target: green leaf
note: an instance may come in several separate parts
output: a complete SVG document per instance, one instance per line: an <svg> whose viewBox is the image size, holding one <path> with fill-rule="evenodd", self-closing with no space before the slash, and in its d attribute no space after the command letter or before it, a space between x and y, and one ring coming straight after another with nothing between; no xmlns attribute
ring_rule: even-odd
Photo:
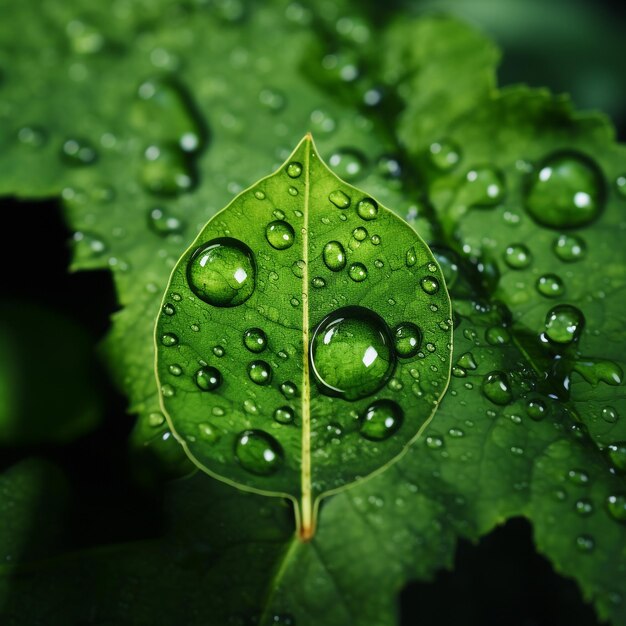
<svg viewBox="0 0 626 626"><path fill-rule="evenodd" d="M213 476L264 493L289 497L295 503L302 537L312 536L320 497L384 467L404 451L430 421L449 380L451 349L451 309L444 280L430 250L413 229L371 197L338 179L320 159L308 135L276 173L251 186L208 222L173 270L156 328L157 368L163 406L172 428L194 462Z"/></svg>

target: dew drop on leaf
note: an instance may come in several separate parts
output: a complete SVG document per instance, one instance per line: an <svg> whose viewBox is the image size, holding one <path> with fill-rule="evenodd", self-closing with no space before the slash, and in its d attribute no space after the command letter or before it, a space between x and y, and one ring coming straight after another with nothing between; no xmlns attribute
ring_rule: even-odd
<svg viewBox="0 0 626 626"><path fill-rule="evenodd" d="M626 523L626 495L622 494L616 494L614 495L608 495L606 502L607 510L613 519L619 522Z"/></svg>
<svg viewBox="0 0 626 626"><path fill-rule="evenodd" d="M377 400L366 409L361 418L359 432L362 437L372 441L382 441L387 439L395 433L399 429L402 424L403 418L403 413L400 407L394 402L390 400Z"/></svg>
<svg viewBox="0 0 626 626"><path fill-rule="evenodd" d="M363 241L367 238L368 234L368 232L365 228L361 227L358 227L353 230L352 235L355 240L359 242Z"/></svg>
<svg viewBox="0 0 626 626"><path fill-rule="evenodd" d="M547 408L543 400L537 398L529 399L526 405L526 411L528 415L532 419L536 421L542 420L546 416L547 412Z"/></svg>
<svg viewBox="0 0 626 626"><path fill-rule="evenodd" d="M593 538L589 535L581 535L576 538L576 547L582 552L591 552L595 547L595 543Z"/></svg>
<svg viewBox="0 0 626 626"><path fill-rule="evenodd" d="M337 241L330 241L323 247L323 259L325 264L331 271L336 272L342 270L346 264L346 254L343 245Z"/></svg>
<svg viewBox="0 0 626 626"><path fill-rule="evenodd" d="M592 502L589 500L584 498L576 501L575 505L575 509L578 514L582 516L587 516L593 513L594 508Z"/></svg>
<svg viewBox="0 0 626 626"><path fill-rule="evenodd" d="M585 485L589 483L589 475L584 470L576 469L570 469L567 474L567 477L570 482L576 485L581 486Z"/></svg>
<svg viewBox="0 0 626 626"><path fill-rule="evenodd" d="M358 202L357 207L357 213L363 220L370 221L376 219L378 212L378 205L374 199L370 198L364 198Z"/></svg>
<svg viewBox="0 0 626 626"><path fill-rule="evenodd" d="M618 413L614 407L607 406L602 409L601 414L602 419L608 423L616 423L619 417Z"/></svg>
<svg viewBox="0 0 626 626"><path fill-rule="evenodd" d="M335 395L350 400L355 400L372 394L384 386L393 372L395 359L390 334L386 324L376 313L363 307L352 306L340 309L325 317L316 327L313 333L310 354L312 369L321 391L328 395Z"/></svg>
<svg viewBox="0 0 626 626"><path fill-rule="evenodd" d="M222 376L220 372L217 368L210 366L205 366L199 369L198 369L194 376L195 382L198 388L203 391L212 391L218 388L222 382Z"/></svg>
<svg viewBox="0 0 626 626"><path fill-rule="evenodd" d="M433 143L429 147L429 159L433 166L440 171L445 172L450 170L457 166L461 159L461 152L458 146L454 142L444 139Z"/></svg>
<svg viewBox="0 0 626 626"><path fill-rule="evenodd" d="M235 239L226 237L215 239L199 247L193 254L189 261L187 269L187 277L190 288L200 299L209 304L220 307L233 307L245 302L252 294L255 288L256 272L254 258L250 249L241 242Z"/></svg>
<svg viewBox="0 0 626 626"><path fill-rule="evenodd" d="M254 474L261 475L270 475L276 472L281 466L283 462L283 452L279 443L270 435L261 430L253 429L242 432L237 438L235 449L235 457L244 469Z"/></svg>
<svg viewBox="0 0 626 626"><path fill-rule="evenodd" d="M215 443L219 438L219 432L214 426L207 422L198 424L198 431L202 439L210 443Z"/></svg>
<svg viewBox="0 0 626 626"><path fill-rule="evenodd" d="M178 345L179 339L177 335L173 333L164 333L161 337L161 344L167 347L172 347Z"/></svg>
<svg viewBox="0 0 626 626"><path fill-rule="evenodd" d="M248 350L254 353L261 353L267 346L267 335L261 328L250 328L244 332L243 339L243 343Z"/></svg>
<svg viewBox="0 0 626 626"><path fill-rule="evenodd" d="M297 393L297 387L292 381L286 381L281 384L280 388L282 393L285 398L290 399L294 398Z"/></svg>
<svg viewBox="0 0 626 626"><path fill-rule="evenodd" d="M196 184L196 176L189 157L178 146L166 144L154 144L147 147L144 152L140 175L143 186L150 193L162 196L173 196L189 191Z"/></svg>
<svg viewBox="0 0 626 626"><path fill-rule="evenodd" d="M555 228L565 228L586 226L595 220L603 209L605 198L605 186L602 174L596 164L585 155L575 152L561 152L550 156L540 164L530 178L526 191L525 204L527 212L538 223L544 226Z"/></svg>
<svg viewBox="0 0 626 626"><path fill-rule="evenodd" d="M467 172L464 183L460 191L460 196L462 200L468 207L483 208L489 208L497 206L504 198L505 194L505 187L504 178L501 172L491 167L480 167L471 169Z"/></svg>
<svg viewBox="0 0 626 626"><path fill-rule="evenodd" d="M427 277L422 278L420 282L422 288L424 292L430 295L433 295L437 293L439 289L439 281L435 277L429 276L425 276Z"/></svg>
<svg viewBox="0 0 626 626"><path fill-rule="evenodd" d="M509 404L512 399L512 394L508 377L504 372L498 371L489 372L483 379L482 386L482 391L486 398L495 404L503 406Z"/></svg>
<svg viewBox="0 0 626 626"><path fill-rule="evenodd" d="M569 235L563 234L556 238L553 244L553 250L556 256L562 261L570 263L573 262L578 261L585 257L587 248L585 242L581 237L574 235Z"/></svg>
<svg viewBox="0 0 626 626"><path fill-rule="evenodd" d="M364 281L367 277L367 268L361 263L357 262L350 265L348 272L349 277L356 282L360 282Z"/></svg>
<svg viewBox="0 0 626 626"><path fill-rule="evenodd" d="M292 246L294 242L295 238L294 230L290 224L282 220L277 220L268 224L266 231L266 236L267 240L272 247L278 250L283 250Z"/></svg>
<svg viewBox="0 0 626 626"><path fill-rule="evenodd" d="M335 190L329 194L329 199L337 208L344 209L348 208L351 204L351 200L349 196L340 190Z"/></svg>
<svg viewBox="0 0 626 626"><path fill-rule="evenodd" d="M610 460L616 469L626 472L626 441L619 441L609 444L607 447L607 453Z"/></svg>
<svg viewBox="0 0 626 626"><path fill-rule="evenodd" d="M395 327L393 332L394 338L394 344L396 352L401 358L410 358L416 355L420 348L422 336L420 329L414 324L410 322L404 322Z"/></svg>
<svg viewBox="0 0 626 626"><path fill-rule="evenodd" d="M266 385L270 383L272 378L272 370L269 364L262 360L257 360L252 362L248 366L248 374L253 383L260 385Z"/></svg>
<svg viewBox="0 0 626 626"><path fill-rule="evenodd" d="M549 340L557 344L568 344L573 342L578 339L584 323L584 318L580 310L571 305L563 304L554 307L547 313L545 324L545 333Z"/></svg>
<svg viewBox="0 0 626 626"><path fill-rule="evenodd" d="M626 172L616 178L615 184L617 192L622 198L626 198Z"/></svg>
<svg viewBox="0 0 626 626"><path fill-rule="evenodd" d="M346 148L335 151L329 158L329 163L336 175L347 182L351 182L360 178L364 173L367 161L364 155L359 151L349 148Z"/></svg>
<svg viewBox="0 0 626 626"><path fill-rule="evenodd" d="M515 270L527 268L530 264L532 259L532 255L526 245L519 243L508 245L504 254L504 259L506 263L510 268Z"/></svg>
<svg viewBox="0 0 626 626"><path fill-rule="evenodd" d="M294 179L299 177L302 173L302 164L296 161L293 161L287 165L286 171L289 177Z"/></svg>
<svg viewBox="0 0 626 626"><path fill-rule="evenodd" d="M537 291L544 296L550 298L561 296L565 292L565 288L563 282L559 276L551 273L541 275L537 280L536 285Z"/></svg>
<svg viewBox="0 0 626 626"><path fill-rule="evenodd" d="M70 138L63 143L62 150L62 156L65 162L70 165L79 166L89 165L97 161L98 155L93 145L88 140L79 138Z"/></svg>
<svg viewBox="0 0 626 626"><path fill-rule="evenodd" d="M293 423L294 419L294 411L288 406L284 406L277 408L274 412L273 417L276 422L282 424L289 424Z"/></svg>
<svg viewBox="0 0 626 626"><path fill-rule="evenodd" d="M153 232L161 236L180 233L184 230L185 225L180 219L170 213L166 208L160 207L154 207L148 211L148 226Z"/></svg>

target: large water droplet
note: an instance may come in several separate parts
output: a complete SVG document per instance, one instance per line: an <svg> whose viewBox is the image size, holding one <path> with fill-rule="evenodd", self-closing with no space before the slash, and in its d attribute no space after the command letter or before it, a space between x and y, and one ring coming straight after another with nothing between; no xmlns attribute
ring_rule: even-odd
<svg viewBox="0 0 626 626"><path fill-rule="evenodd" d="M336 395L350 400L354 400L373 394L385 384L392 374L395 362L391 338L387 326L380 316L367 308L354 306L340 309L325 317L314 330L311 345L311 356L312 369L322 391L328 395Z"/></svg>
<svg viewBox="0 0 626 626"><path fill-rule="evenodd" d="M584 318L580 310L571 305L562 304L554 307L547 313L545 324L545 333L549 340L558 344L568 344L576 340L579 336L584 323Z"/></svg>
<svg viewBox="0 0 626 626"><path fill-rule="evenodd" d="M243 337L243 343L247 349L254 353L261 353L267 346L267 336L263 330L259 328L252 328L245 331Z"/></svg>
<svg viewBox="0 0 626 626"><path fill-rule="evenodd" d="M359 201L357 205L357 212L360 217L364 220L369 221L376 219L378 212L378 205L376 201L371 198L366 197Z"/></svg>
<svg viewBox="0 0 626 626"><path fill-rule="evenodd" d="M362 415L360 423L360 435L368 440L377 441L382 441L387 439L397 431L402 424L403 418L403 413L400 407L394 402L390 400L378 400L371 404Z"/></svg>
<svg viewBox="0 0 626 626"><path fill-rule="evenodd" d="M266 362L262 360L258 360L251 362L248 366L248 373L251 380L258 385L266 385L270 383L272 378L272 371L270 365Z"/></svg>
<svg viewBox="0 0 626 626"><path fill-rule="evenodd" d="M205 366L196 371L195 380L197 387L203 391L212 391L218 388L222 382L222 376L220 372L217 368L210 366Z"/></svg>
<svg viewBox="0 0 626 626"><path fill-rule="evenodd" d="M498 371L493 371L485 376L482 383L482 390L485 397L495 404L503 406L509 404L512 399L512 394L509 381L507 376L504 372Z"/></svg>
<svg viewBox="0 0 626 626"><path fill-rule="evenodd" d="M581 237L574 235L567 235L563 234L556 238L553 244L553 251L559 259L565 262L574 262L582 259L586 254L586 245L584 241Z"/></svg>
<svg viewBox="0 0 626 626"><path fill-rule="evenodd" d="M348 148L338 150L332 154L329 160L329 164L333 169L338 177L348 182L356 180L363 175L367 162L365 157L360 151Z"/></svg>
<svg viewBox="0 0 626 626"><path fill-rule="evenodd" d="M244 431L238 436L235 447L235 455L242 467L253 474L262 475L270 475L276 472L282 464L283 460L283 452L279 443L270 435L260 430L253 429Z"/></svg>
<svg viewBox="0 0 626 626"><path fill-rule="evenodd" d="M394 329L394 344L396 352L400 357L407 358L415 356L419 350L421 343L422 335L420 329L414 324L410 322L403 322Z"/></svg>
<svg viewBox="0 0 626 626"><path fill-rule="evenodd" d="M266 229L266 238L272 247L278 250L283 250L292 246L294 242L295 236L294 230L290 224L282 220L276 220L269 223Z"/></svg>
<svg viewBox="0 0 626 626"><path fill-rule="evenodd" d="M224 237L212 240L198 248L193 254L188 264L187 273L188 282L193 292L203 301L214 306L225 307L236 306L246 301L254 292L256 272L254 258L249 248L239 240Z"/></svg>
<svg viewBox="0 0 626 626"><path fill-rule="evenodd" d="M324 246L323 253L323 259L325 264L331 271L336 272L342 270L346 264L346 257L344 248L340 242L336 241L330 241Z"/></svg>
<svg viewBox="0 0 626 626"><path fill-rule="evenodd" d="M572 152L562 152L550 156L540 165L531 177L526 193L525 203L527 212L539 224L554 228L580 227L587 225L597 218L603 207L605 199L605 185L602 174L596 164L583 154Z"/></svg>

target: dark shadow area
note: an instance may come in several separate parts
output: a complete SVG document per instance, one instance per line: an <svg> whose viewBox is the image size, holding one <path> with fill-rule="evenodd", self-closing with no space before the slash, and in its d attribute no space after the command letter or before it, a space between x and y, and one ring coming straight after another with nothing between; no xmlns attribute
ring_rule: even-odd
<svg viewBox="0 0 626 626"><path fill-rule="evenodd" d="M440 572L431 583L412 583L406 586L400 596L401 626L432 626L453 625L474 626L588 626L600 626L592 607L585 603L574 581L558 575L547 560L536 552L533 542L531 525L525 519L515 518L495 530L474 545L467 541L459 541L453 571Z"/></svg>

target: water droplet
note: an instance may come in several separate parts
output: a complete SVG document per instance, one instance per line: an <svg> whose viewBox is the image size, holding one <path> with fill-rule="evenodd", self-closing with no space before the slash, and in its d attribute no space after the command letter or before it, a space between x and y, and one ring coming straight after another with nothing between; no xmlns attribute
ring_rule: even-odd
<svg viewBox="0 0 626 626"><path fill-rule="evenodd" d="M528 415L532 419L536 421L540 421L546 416L547 412L547 408L543 400L535 398L528 401L526 407L526 411Z"/></svg>
<svg viewBox="0 0 626 626"><path fill-rule="evenodd" d="M406 358L410 358L416 355L420 348L422 337L420 329L414 324L410 322L403 322L396 327L394 331L394 344L396 352L400 357Z"/></svg>
<svg viewBox="0 0 626 626"><path fill-rule="evenodd" d="M18 140L24 145L34 148L40 147L46 144L47 140L47 135L44 130L36 126L25 126L20 128L17 134Z"/></svg>
<svg viewBox="0 0 626 626"><path fill-rule="evenodd" d="M144 152L144 157L141 168L141 181L145 189L151 193L164 196L177 195L191 190L197 181L189 156L176 146L162 145L150 145Z"/></svg>
<svg viewBox="0 0 626 626"><path fill-rule="evenodd" d="M84 139L72 138L73 139L68 139L63 143L62 152L63 159L70 165L79 166L89 165L95 162L98 156L96 150L90 142Z"/></svg>
<svg viewBox="0 0 626 626"><path fill-rule="evenodd" d="M391 180L400 178L402 174L402 164L400 158L394 155L381 155L377 161L376 166L377 172L383 177Z"/></svg>
<svg viewBox="0 0 626 626"><path fill-rule="evenodd" d="M169 365L168 369L171 374L175 376L179 376L181 375L183 371L180 365L176 364L173 364Z"/></svg>
<svg viewBox="0 0 626 626"><path fill-rule="evenodd" d="M575 505L575 509L578 514L582 516L588 516L593 513L594 508L592 502L585 498L583 498L576 501Z"/></svg>
<svg viewBox="0 0 626 626"><path fill-rule="evenodd" d="M168 236L166 235L181 233L185 227L184 222L170 213L167 209L160 207L156 207L149 210L148 215L148 224L150 229L157 234L161 236Z"/></svg>
<svg viewBox="0 0 626 626"><path fill-rule="evenodd" d="M345 251L341 243L337 241L330 241L324 246L323 253L323 259L326 266L332 271L336 272L342 270L346 264L346 258Z"/></svg>
<svg viewBox="0 0 626 626"><path fill-rule="evenodd" d="M587 225L597 218L603 207L605 199L605 186L602 174L595 163L583 154L572 152L562 152L550 156L540 165L531 177L526 193L525 204L527 212L539 224L553 228L578 227Z"/></svg>
<svg viewBox="0 0 626 626"><path fill-rule="evenodd" d="M164 397L169 398L174 396L176 392L175 391L174 387L168 384L165 384L161 386L161 392Z"/></svg>
<svg viewBox="0 0 626 626"><path fill-rule="evenodd" d="M254 353L261 353L267 346L267 337L264 331L259 328L250 328L244 332L243 339L243 343L248 350Z"/></svg>
<svg viewBox="0 0 626 626"><path fill-rule="evenodd" d="M254 258L250 249L238 240L224 237L212 240L198 248L190 258L187 270L187 278L192 291L203 301L214 306L223 307L234 307L244 302L254 293L256 272Z"/></svg>
<svg viewBox="0 0 626 626"><path fill-rule="evenodd" d="M161 426L165 423L165 418L163 414L159 412L153 412L148 415L148 425L154 428Z"/></svg>
<svg viewBox="0 0 626 626"><path fill-rule="evenodd" d="M356 282L360 282L364 281L367 277L367 268L361 263L357 262L350 265L348 272L349 276L352 280Z"/></svg>
<svg viewBox="0 0 626 626"><path fill-rule="evenodd" d="M324 279L320 277L314 277L312 280L312 286L316 288L321 288L325 287L326 283Z"/></svg>
<svg viewBox="0 0 626 626"><path fill-rule="evenodd" d="M572 305L562 304L554 307L547 313L545 324L545 332L548 339L557 344L568 344L578 339L584 323L584 318L582 313Z"/></svg>
<svg viewBox="0 0 626 626"><path fill-rule="evenodd" d="M289 177L294 179L299 177L302 173L303 169L301 163L294 161L287 165L286 171Z"/></svg>
<svg viewBox="0 0 626 626"><path fill-rule="evenodd" d="M511 336L507 328L502 327L498 326L494 326L487 329L485 333L485 337L487 341L490 345L504 345L510 343L511 339Z"/></svg>
<svg viewBox="0 0 626 626"><path fill-rule="evenodd" d="M281 220L276 220L269 223L266 229L266 238L272 247L278 250L283 250L292 246L294 242L295 236L294 230L290 224Z"/></svg>
<svg viewBox="0 0 626 626"><path fill-rule="evenodd" d="M555 254L561 261L568 262L574 262L580 260L585 257L587 248L585 242L581 237L574 235L567 235L563 234L556 238L553 244L553 250Z"/></svg>
<svg viewBox="0 0 626 626"><path fill-rule="evenodd" d="M322 391L328 395L336 395L350 400L354 400L370 395L382 387L391 376L395 363L389 331L384 321L375 313L366 308L353 306L340 309L325 317L314 330L311 345L311 356L312 369Z"/></svg>
<svg viewBox="0 0 626 626"><path fill-rule="evenodd" d="M298 193L299 193L297 188L291 185L288 189L289 194L294 197L298 195ZM298 210L293 211L298 217L302 217L302 212Z"/></svg>
<svg viewBox="0 0 626 626"><path fill-rule="evenodd" d="M276 409L273 415L275 421L281 424L289 424L293 423L294 419L294 411L288 406L284 406Z"/></svg>
<svg viewBox="0 0 626 626"><path fill-rule="evenodd" d="M297 387L292 381L286 381L281 384L280 388L283 395L286 399L291 399L295 397L297 393Z"/></svg>
<svg viewBox="0 0 626 626"><path fill-rule="evenodd" d="M507 376L504 372L498 371L493 371L485 376L482 383L482 390L484 395L492 402L497 405L506 405L510 403L512 399L512 394Z"/></svg>
<svg viewBox="0 0 626 626"><path fill-rule="evenodd" d="M529 266L532 260L532 256L528 248L523 244L519 243L517 244L512 244L507 247L504 254L504 259L507 265L512 269L523 269Z"/></svg>
<svg viewBox="0 0 626 626"><path fill-rule="evenodd" d="M594 549L595 545L593 538L589 535L581 535L576 538L576 547L582 552L590 552Z"/></svg>
<svg viewBox="0 0 626 626"><path fill-rule="evenodd" d="M615 408L609 406L602 408L601 414L602 418L608 423L616 423L619 417L618 413Z"/></svg>
<svg viewBox="0 0 626 626"><path fill-rule="evenodd" d="M198 431L202 439L206 441L211 443L215 443L220 437L218 430L214 426L206 422L198 424Z"/></svg>
<svg viewBox="0 0 626 626"><path fill-rule="evenodd" d="M370 221L376 219L378 212L378 205L376 201L371 198L366 197L359 201L357 205L357 213L363 220Z"/></svg>
<svg viewBox="0 0 626 626"><path fill-rule="evenodd" d="M607 446L607 454L612 464L619 470L626 472L626 441L613 442Z"/></svg>
<svg viewBox="0 0 626 626"><path fill-rule="evenodd" d="M444 446L444 442L442 438L438 436L428 436L425 440L426 446L431 449L439 449Z"/></svg>
<svg viewBox="0 0 626 626"><path fill-rule="evenodd" d="M329 199L337 208L341 209L345 209L349 207L351 203L350 197L346 195L343 191L339 190L335 190L329 194Z"/></svg>
<svg viewBox="0 0 626 626"><path fill-rule="evenodd" d="M452 169L460 162L461 156L460 150L454 142L447 140L441 140L430 145L429 150L429 158L434 167L441 171L448 171Z"/></svg>
<svg viewBox="0 0 626 626"><path fill-rule="evenodd" d="M352 235L355 240L360 242L365 240L368 236L368 232L365 228L361 227L358 227L353 230Z"/></svg>
<svg viewBox="0 0 626 626"><path fill-rule="evenodd" d="M626 173L617 177L615 183L616 188L617 192L622 198L626 198Z"/></svg>
<svg viewBox="0 0 626 626"><path fill-rule="evenodd" d="M283 452L279 443L271 435L259 430L254 429L244 431L238 436L235 447L235 456L243 468L254 474L265 476L273 474L281 467L283 460Z"/></svg>
<svg viewBox="0 0 626 626"><path fill-rule="evenodd" d="M406 257L405 258L407 267L411 267L415 265L417 261L417 257L416 252L414 247L410 247L407 251L406 253Z"/></svg>
<svg viewBox="0 0 626 626"><path fill-rule="evenodd" d="M184 88L171 77L164 78L156 77L145 81L138 87L137 98L132 110L132 122L142 135L159 144L170 145L188 153L194 152L200 149L204 142L204 131L201 123L191 105L191 101Z"/></svg>
<svg viewBox="0 0 626 626"><path fill-rule="evenodd" d="M585 485L589 483L589 476L584 470L576 469L572 469L567 472L567 477L570 482L576 485L581 486Z"/></svg>
<svg viewBox="0 0 626 626"><path fill-rule="evenodd" d="M248 373L251 380L258 385L266 385L271 382L272 372L270 365L266 362L261 360L252 361L248 366Z"/></svg>
<svg viewBox="0 0 626 626"><path fill-rule="evenodd" d="M177 335L173 333L164 333L161 337L161 344L167 347L172 347L178 345L179 339Z"/></svg>
<svg viewBox="0 0 626 626"><path fill-rule="evenodd" d="M292 264L291 269L293 274L298 278L303 278L304 275L305 263L303 260L297 260Z"/></svg>
<svg viewBox="0 0 626 626"><path fill-rule="evenodd" d="M460 356L456 364L465 369L472 370L476 370L478 366L471 352L467 352Z"/></svg>
<svg viewBox="0 0 626 626"><path fill-rule="evenodd" d="M549 298L561 296L565 291L564 285L560 277L552 273L541 275L537 280L536 287L539 293L544 296Z"/></svg>
<svg viewBox="0 0 626 626"><path fill-rule="evenodd" d="M424 292L430 295L436 294L439 290L439 281L435 277L429 276L425 276L427 277L422 278L420 282L422 288Z"/></svg>
<svg viewBox="0 0 626 626"><path fill-rule="evenodd" d="M365 438L372 441L382 441L387 439L396 432L402 424L403 418L403 413L400 407L394 402L390 400L377 400L369 406L361 417L360 426L360 435Z"/></svg>
<svg viewBox="0 0 626 626"><path fill-rule="evenodd" d="M608 511L612 518L620 522L626 522L626 495L620 494L615 495L608 495L606 502Z"/></svg>
<svg viewBox="0 0 626 626"><path fill-rule="evenodd" d="M266 196L265 192L259 189L258 189L254 191L254 195L257 200L263 200L267 197ZM274 213L274 215L275 215L281 219L284 217L284 213L283 213L277 209ZM277 215L278 212L281 215Z"/></svg>
<svg viewBox="0 0 626 626"><path fill-rule="evenodd" d="M583 358L577 360L574 364L574 370L582 376L586 381L595 386L602 382L609 385L616 386L620 385L623 381L623 372L621 368L617 363L607 360L599 359Z"/></svg>
<svg viewBox="0 0 626 626"><path fill-rule="evenodd" d="M496 206L503 200L505 193L505 187L504 178L501 172L490 167L480 167L469 170L466 175L464 184L460 193L460 200L465 203L467 207L486 208L490 208Z"/></svg>
<svg viewBox="0 0 626 626"><path fill-rule="evenodd" d="M225 353L225 351L223 347L219 345L218 345L213 348L213 354L219 358L223 357Z"/></svg>
<svg viewBox="0 0 626 626"><path fill-rule="evenodd" d="M361 177L364 173L367 162L365 157L360 151L348 148L338 150L331 155L329 160L329 164L338 177L348 182L354 181Z"/></svg>
<svg viewBox="0 0 626 626"><path fill-rule="evenodd" d="M281 91L270 88L263 88L259 94L259 102L273 113L281 112L285 107L287 102L287 98Z"/></svg>
<svg viewBox="0 0 626 626"><path fill-rule="evenodd" d="M211 366L204 366L195 372L195 380L197 387L203 391L212 391L218 388L222 382L222 376L219 370Z"/></svg>

